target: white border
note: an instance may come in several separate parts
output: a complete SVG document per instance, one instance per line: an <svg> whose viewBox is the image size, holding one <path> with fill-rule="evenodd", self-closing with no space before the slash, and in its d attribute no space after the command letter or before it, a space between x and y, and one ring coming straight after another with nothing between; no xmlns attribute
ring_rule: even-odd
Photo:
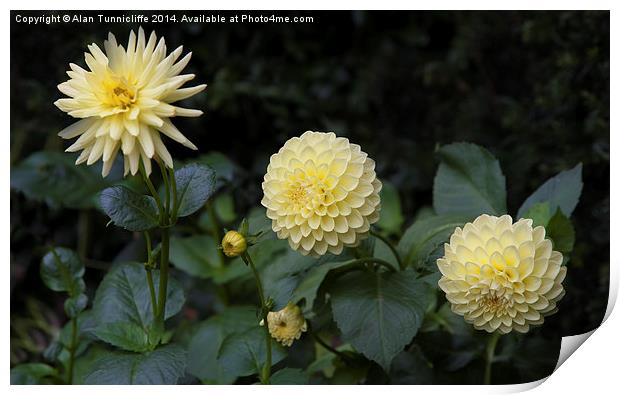
<svg viewBox="0 0 620 395"><path fill-rule="evenodd" d="M70 0L51 3L40 1L22 1L9 4L11 8L28 10L47 9L51 4L58 9L159 9L164 10L174 8L192 10L205 9L222 10L239 9L258 10L281 9L330 10L345 9L393 9L448 10L469 9L473 10L496 9L545 10L572 9L592 9L611 10L611 42L616 44L618 19L613 6L618 2L606 1L548 1L532 0L510 1L454 1L412 2L384 0L380 2L367 0L347 1L320 0L291 2L267 0L259 2L232 0L216 2L209 1L193 2L150 0L89 2ZM591 338L549 378L540 382L511 386L389 386L390 391L440 394L457 392L461 394L515 393L533 388L536 394L594 391L609 392L611 388L617 388L617 356L619 351L620 315L611 313L618 294L618 259L610 263L610 300L604 324L592 334ZM6 128L4 149L0 151L6 165L0 173L1 180L6 189L2 197L3 239L5 262L5 292L10 293L10 277L8 273L10 228L8 219L10 214L9 187L10 171L9 167L10 149L9 139L10 93L8 88L10 83L9 62L5 61L0 64L6 88L1 107ZM182 391L219 393L256 392L280 392L315 395L317 389L312 386L282 387L242 386L185 386ZM9 391L17 393L28 393L44 391L48 394L83 391L84 387L54 386L12 386ZM177 390L177 387L157 386L138 386L134 387L116 386L111 389L153 395ZM9 383L9 326L7 321L2 328L2 350L5 356L2 368L5 385ZM378 388L373 386L331 386L319 390L374 394ZM9 48L10 24L5 22L1 25L4 48ZM5 294L2 304L3 316L8 318L10 313L9 297ZM611 77L611 105L613 111L618 84ZM97 394L108 394L111 388L90 386L87 391ZM617 204L618 186L611 184L611 205ZM611 228L611 246L620 245L617 230ZM617 51L611 43L611 65L618 64ZM611 210L611 224L620 224L620 219L617 211ZM611 134L611 151L618 144L617 132ZM585 335L580 339L567 339L580 345ZM612 160L611 171L617 170ZM563 342L563 352L567 349Z"/></svg>

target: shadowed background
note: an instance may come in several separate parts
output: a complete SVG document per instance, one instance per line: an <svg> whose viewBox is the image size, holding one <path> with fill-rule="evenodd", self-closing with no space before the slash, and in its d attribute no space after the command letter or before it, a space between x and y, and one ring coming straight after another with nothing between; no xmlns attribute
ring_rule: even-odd
<svg viewBox="0 0 620 395"><path fill-rule="evenodd" d="M573 218L577 238L566 281L566 295L557 314L546 319L544 332L566 336L591 330L601 322L607 303L609 261L609 12L311 12L297 13L275 12L277 16L313 16L313 23L142 24L148 35L152 29L165 38L169 51L181 44L194 55L186 71L196 74L195 82L209 84L205 92L185 101L185 107L202 109L206 113L200 118L173 120L180 130L199 147L200 152L220 151L240 166L234 205L240 214L260 202L260 184L269 158L286 140L307 130L334 131L358 144L377 162L378 175L397 187L405 216L404 230L419 209L431 205L432 184L437 164L434 151L438 145L465 140L485 146L499 159L507 181L509 213L514 214L525 198L550 176L583 162L584 190ZM109 30L124 44L130 30L139 26L126 24L74 24L28 25L15 23L15 14L40 16L41 12L12 12L11 17L11 166L16 165L35 151L62 151L69 145L56 134L73 120L52 104L62 96L55 86L65 80L69 62L84 66L83 53L92 41L101 46ZM57 326L63 322L62 298L42 287L37 268L45 246L53 244L75 246L97 263L119 260L131 235L118 229L104 228L106 220L100 212L53 208L11 190L11 315L16 317L29 316L33 309L42 311L42 318ZM45 346L48 333L34 330L32 348L12 339L11 363L35 358ZM174 158L187 159L199 154L168 140L167 145ZM93 287L101 277L96 272L90 275ZM27 322L11 331L30 330ZM227 16L242 12L217 12Z"/></svg>

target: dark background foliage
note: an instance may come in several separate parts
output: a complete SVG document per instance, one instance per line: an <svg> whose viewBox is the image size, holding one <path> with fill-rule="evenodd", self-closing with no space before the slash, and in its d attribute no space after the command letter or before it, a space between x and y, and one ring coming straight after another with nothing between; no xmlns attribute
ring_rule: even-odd
<svg viewBox="0 0 620 395"><path fill-rule="evenodd" d="M485 146L499 159L507 179L509 212L514 215L525 198L547 178L582 161L585 188L573 218L577 236L566 282L566 293L558 314L548 319L543 331L556 335L580 334L596 327L602 319L607 303L609 255L609 12L313 12L276 14L313 16L314 23L143 24L147 34L153 29L165 37L169 49L182 45L194 54L188 70L196 74L196 82L209 84L206 93L188 100L188 107L204 109L205 116L174 122L202 151L220 150L244 169L237 180L236 205L240 213L261 201L260 182L269 158L287 139L308 130L334 131L360 145L376 160L379 176L397 186L408 226L420 208L431 205L432 180L436 169L435 147L455 141L469 141ZM33 358L45 347L46 329L36 329L40 319L56 327L62 322L62 299L43 288L38 273L39 262L48 244L72 246L89 259L87 266L105 268L108 262L132 255L131 234L105 225L105 217L95 210L75 210L52 208L11 191L11 269L12 345L11 363ZM84 65L83 52L91 41L101 45L109 30L123 43L134 24L49 24L30 25L15 23L15 15L42 15L38 12L13 12L11 16L11 165L15 165L36 150L61 151L68 145L55 134L72 120L52 105L61 95L55 85L65 80L69 61ZM167 144L175 158L188 159L197 154L173 142ZM35 341L27 347L15 332L27 331ZM96 285L101 277L97 270L87 270L87 279ZM207 315L199 309L186 314Z"/></svg>

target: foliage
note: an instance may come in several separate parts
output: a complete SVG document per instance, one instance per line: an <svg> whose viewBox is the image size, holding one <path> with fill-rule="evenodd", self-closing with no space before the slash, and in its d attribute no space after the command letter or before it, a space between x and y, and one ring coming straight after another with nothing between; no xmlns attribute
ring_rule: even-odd
<svg viewBox="0 0 620 395"><path fill-rule="evenodd" d="M32 294L55 309L52 329L37 316L28 319L43 328L47 342L42 347L28 347L27 357L12 357L11 382L15 384L53 383L118 384L252 384L258 381L267 358L256 288L251 270L241 258L227 259L218 248L224 230L237 228L243 217L249 220L249 234L258 236L247 251L261 276L272 311L292 302L301 305L310 329L289 348L273 343L271 384L413 384L480 383L483 375L485 334L476 332L450 309L438 287L436 262L452 232L482 213L529 218L542 227L569 267L565 298L544 326L525 335L511 334L500 338L494 364L494 383L533 381L553 372L561 336L592 329L605 311L608 252L609 74L609 13L357 13L315 14L316 24L297 27L284 37L277 26L216 28L205 25L159 26L157 32L194 50L195 68L210 81L208 95L191 99L195 107L208 109L210 116L178 122L204 150L193 159L174 152L178 202L172 224L163 224L156 198L146 194L140 175L118 182L122 164L116 164L109 180L103 182L97 169L77 165L53 137L64 121L45 112L62 70L49 79L47 74L80 48L84 37L97 41L107 26L82 27L86 37L51 24L37 40L22 26L12 26L12 39L29 51L35 44L49 64L33 64L11 55L11 96L25 104L12 115L11 223L12 311L24 315L23 296ZM262 177L270 154L288 137L300 133L299 127L333 130L361 145L377 163L377 172L383 183L381 218L369 239L337 256L303 257L276 237L260 203ZM163 325L158 323L146 277L151 274L155 295L159 293L164 232L170 232L170 269ZM165 196L165 180L154 171L151 180ZM146 230L156 243L147 250L142 233ZM246 51L238 52L238 40L248 43ZM405 270L390 247L380 237L393 244ZM28 276L30 263L41 276ZM275 47L283 57L271 56ZM212 33L209 43L200 38Z"/></svg>

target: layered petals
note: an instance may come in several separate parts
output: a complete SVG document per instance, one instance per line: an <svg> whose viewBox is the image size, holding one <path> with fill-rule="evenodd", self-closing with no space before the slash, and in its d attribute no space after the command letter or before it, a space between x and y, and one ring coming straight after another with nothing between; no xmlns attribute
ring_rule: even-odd
<svg viewBox="0 0 620 395"><path fill-rule="evenodd" d="M57 100L55 104L58 108L79 120L59 133L62 138L68 139L80 137L66 150L70 152L82 151L76 164L86 161L89 166L101 159L104 163L102 175L107 176L118 153L124 155L125 173L137 174L141 160L148 173L151 168L150 159L161 159L168 167L172 167L172 160L162 141L160 133L192 149L197 149L169 120L174 116L193 117L201 115L203 111L183 108L169 104L199 94L207 85L180 88L188 81L194 78L193 74L179 75L190 59L190 54L179 60L182 50L181 46L168 55L164 39L158 41L154 31L146 41L144 30L139 28L137 38L132 30L126 48L118 43L114 35L110 33L102 49L95 44L89 45L85 57L86 69L71 63L67 73L70 79L58 85L58 89L68 97Z"/></svg>
<svg viewBox="0 0 620 395"><path fill-rule="evenodd" d="M381 206L379 195L382 185L375 173L375 163L361 149L359 145L351 144L348 139L339 137L332 133L306 131L302 136L289 139L278 152L271 157L262 185L264 196L261 203L267 210L267 217L272 220L272 228L279 238L288 240L290 246L304 255L320 256L327 253L340 254L345 246L355 246L368 235L370 225L378 221Z"/></svg>
<svg viewBox="0 0 620 395"><path fill-rule="evenodd" d="M444 247L444 256L436 261L442 275L438 285L445 293L453 312L462 316L477 329L493 332L509 333L513 330L524 333L532 326L543 324L544 317L556 312L556 305L565 293L562 283L566 275L566 267L562 265L562 253L552 250L552 242L545 238L545 229L541 226L533 228L531 219L522 219L513 224L510 216L506 215L499 217L483 214L473 222L455 230L448 243Z"/></svg>

